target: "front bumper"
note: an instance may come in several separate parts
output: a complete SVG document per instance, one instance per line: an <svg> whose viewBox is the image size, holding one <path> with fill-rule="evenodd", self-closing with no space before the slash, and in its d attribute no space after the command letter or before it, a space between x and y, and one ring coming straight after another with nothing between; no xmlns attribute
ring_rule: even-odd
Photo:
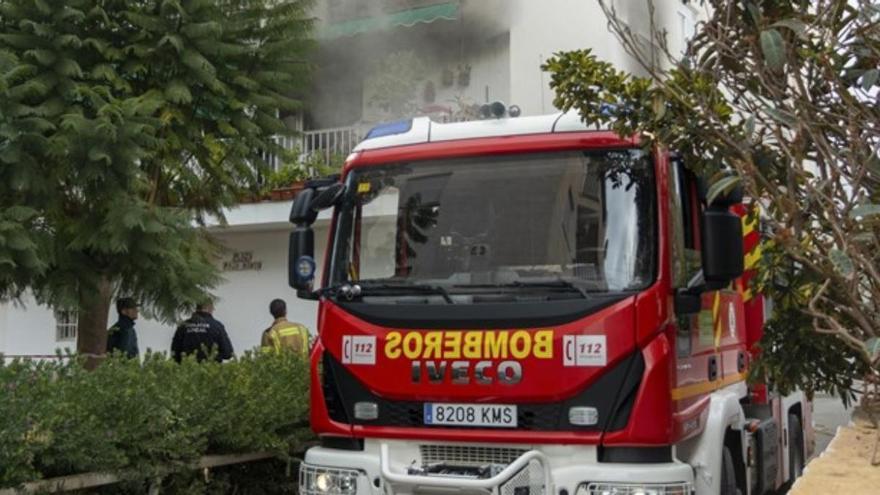
<svg viewBox="0 0 880 495"><path fill-rule="evenodd" d="M679 462L648 464L598 463L596 446L536 445L485 445L432 442L428 445L417 441L373 440L367 439L362 451L341 450L318 447L308 450L302 468L311 473L321 469L349 470L356 473L356 485L347 492L312 491L309 486L301 486L301 495L369 495L425 493L470 493L510 495L560 494L564 489L568 494L585 493L585 487L591 484L619 483L623 486L693 486L693 469L689 465ZM483 459L491 459L498 468L491 475L481 479L464 478L453 475L434 474L430 475L414 474L410 468L425 465L441 459L443 455L450 457L449 463L479 463ZM636 491L620 491L608 493L643 493Z"/></svg>

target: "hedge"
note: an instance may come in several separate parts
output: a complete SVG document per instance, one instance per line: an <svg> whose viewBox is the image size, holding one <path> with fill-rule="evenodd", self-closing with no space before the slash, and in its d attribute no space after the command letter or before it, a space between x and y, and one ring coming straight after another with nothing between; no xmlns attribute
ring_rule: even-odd
<svg viewBox="0 0 880 495"><path fill-rule="evenodd" d="M93 371L86 371L80 358L51 361L16 360L4 365L0 359L0 487L12 487L26 481L94 471L114 473L135 481L178 470L185 479L187 468L203 455L273 451L283 459L296 450L310 435L305 425L308 412L308 368L303 359L290 353L247 354L228 363L185 361L179 365L162 354L149 354L142 363L119 356L110 357Z"/></svg>

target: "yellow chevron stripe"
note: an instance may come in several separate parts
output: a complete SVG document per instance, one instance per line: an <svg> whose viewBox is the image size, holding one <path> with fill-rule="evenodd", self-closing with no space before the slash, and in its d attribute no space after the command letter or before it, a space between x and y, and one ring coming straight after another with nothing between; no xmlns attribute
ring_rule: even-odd
<svg viewBox="0 0 880 495"><path fill-rule="evenodd" d="M672 400L680 400L707 393L744 380L746 379L746 373L738 373L727 376L715 381L708 381L671 389L671 394Z"/></svg>
<svg viewBox="0 0 880 495"><path fill-rule="evenodd" d="M758 243L751 252L747 253L744 258L744 266L745 270L749 270L756 267L762 255L762 251L760 243Z"/></svg>
<svg viewBox="0 0 880 495"><path fill-rule="evenodd" d="M758 223L758 219L756 218L749 222L749 213L741 217L743 236L744 237L754 231Z"/></svg>
<svg viewBox="0 0 880 495"><path fill-rule="evenodd" d="M721 319L719 318L720 308L721 299L720 292L715 292L715 298L713 304L713 308L712 312L713 316L714 334L714 341L716 349L720 346L721 334L722 336L721 327Z"/></svg>

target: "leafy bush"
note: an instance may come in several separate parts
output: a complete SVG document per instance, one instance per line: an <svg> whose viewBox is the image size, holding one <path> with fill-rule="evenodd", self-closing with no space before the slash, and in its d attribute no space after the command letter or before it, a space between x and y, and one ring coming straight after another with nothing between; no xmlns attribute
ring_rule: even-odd
<svg viewBox="0 0 880 495"><path fill-rule="evenodd" d="M80 358L49 362L17 360L0 367L0 487L10 487L29 480L94 471L111 472L132 480L142 480L178 469L183 472L202 455L271 451L284 459L309 437L306 420L308 409L308 366L299 356L288 353L250 354L223 364L186 360L179 365L162 354L147 355L143 363L113 355L94 371L85 371Z"/></svg>
<svg viewBox="0 0 880 495"><path fill-rule="evenodd" d="M274 171L268 174L261 192L265 194L273 190L291 187L294 183L314 177L326 176L341 171L346 156L339 153L333 152L327 154L319 149L308 154L301 154L298 149L284 151L282 158L282 164Z"/></svg>

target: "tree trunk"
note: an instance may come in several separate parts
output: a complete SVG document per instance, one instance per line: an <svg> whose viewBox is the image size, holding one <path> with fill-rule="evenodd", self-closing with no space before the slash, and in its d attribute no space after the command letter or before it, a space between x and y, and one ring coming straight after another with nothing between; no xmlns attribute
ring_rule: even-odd
<svg viewBox="0 0 880 495"><path fill-rule="evenodd" d="M106 352L108 317L112 296L112 285L107 276L101 276L94 290L84 287L79 292L79 309L77 329L77 351L81 354L86 356L86 366L90 369L94 368L103 358Z"/></svg>

